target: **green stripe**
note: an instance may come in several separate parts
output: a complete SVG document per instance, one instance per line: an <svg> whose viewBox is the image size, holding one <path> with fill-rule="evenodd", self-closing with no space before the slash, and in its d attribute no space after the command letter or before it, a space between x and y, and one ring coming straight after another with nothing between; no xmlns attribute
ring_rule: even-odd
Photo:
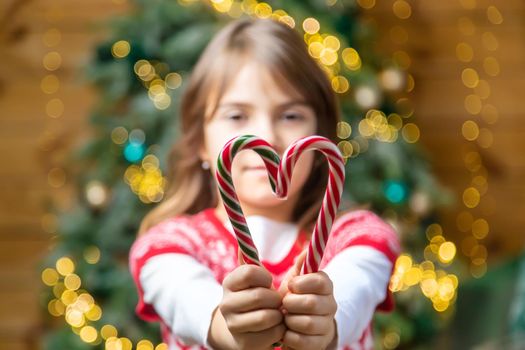
<svg viewBox="0 0 525 350"><path fill-rule="evenodd" d="M232 160L234 156L235 156L238 151L238 148L242 146L246 140L254 136L248 135L242 135L244 136L240 136L236 139L231 148L231 150Z"/></svg>
<svg viewBox="0 0 525 350"><path fill-rule="evenodd" d="M218 162L217 163L217 167L220 174L226 181L227 182L231 184L232 183L232 179L231 177L226 171L219 156Z"/></svg>
<svg viewBox="0 0 525 350"><path fill-rule="evenodd" d="M241 247L242 251L252 259L252 260L259 261L257 254L250 249L251 247L245 245L241 240L237 239L238 243Z"/></svg>
<svg viewBox="0 0 525 350"><path fill-rule="evenodd" d="M279 164L280 160L277 154L274 152L270 150L261 148L256 149L257 154L258 153L262 156L270 160L276 164L276 165Z"/></svg>
<svg viewBox="0 0 525 350"><path fill-rule="evenodd" d="M251 239L251 234L250 234L248 226L243 224L238 223L232 220L230 220L233 226L234 226L239 230L246 233Z"/></svg>
<svg viewBox="0 0 525 350"><path fill-rule="evenodd" d="M221 196L226 205L227 205L235 211L240 212L242 215L242 210L239 204L238 204L234 201L231 200L226 194L221 191Z"/></svg>

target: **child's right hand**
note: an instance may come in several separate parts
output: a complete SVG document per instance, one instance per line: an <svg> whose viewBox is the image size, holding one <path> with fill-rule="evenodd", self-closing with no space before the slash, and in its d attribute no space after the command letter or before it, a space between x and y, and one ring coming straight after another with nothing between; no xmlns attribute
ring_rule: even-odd
<svg viewBox="0 0 525 350"><path fill-rule="evenodd" d="M232 336L225 344L227 348L232 347L237 350L250 349L272 349L272 344L281 340L286 330L283 320L283 316L280 310L282 303L280 294L272 286L272 276L265 268L254 265L245 264L239 251L239 261L241 265L228 274L223 281L223 298L212 318L212 335L213 339L214 326L220 328L217 324L222 323Z"/></svg>

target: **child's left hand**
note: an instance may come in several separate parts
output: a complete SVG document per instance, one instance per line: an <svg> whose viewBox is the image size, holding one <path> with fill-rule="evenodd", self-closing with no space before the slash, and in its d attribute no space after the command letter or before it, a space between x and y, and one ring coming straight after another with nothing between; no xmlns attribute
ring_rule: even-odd
<svg viewBox="0 0 525 350"><path fill-rule="evenodd" d="M332 282L326 273L322 271L305 275L299 275L306 252L303 252L297 259L294 265L283 281L279 290L283 298L283 305L284 321L288 329L285 333L282 342L284 346L283 349L299 349L304 350L335 349L337 342L337 329L334 317L337 309L337 304L333 295L333 286Z"/></svg>

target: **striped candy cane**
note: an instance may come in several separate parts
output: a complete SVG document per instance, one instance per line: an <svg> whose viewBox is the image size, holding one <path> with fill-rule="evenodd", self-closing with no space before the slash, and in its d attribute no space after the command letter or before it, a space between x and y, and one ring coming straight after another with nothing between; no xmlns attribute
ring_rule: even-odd
<svg viewBox="0 0 525 350"><path fill-rule="evenodd" d="M304 151L317 150L324 154L329 164L329 179L317 221L314 228L302 270L302 274L317 272L319 267L342 194L345 175L344 161L337 146L325 137L315 135L299 139L288 147L284 153L282 161L269 143L253 135L237 136L226 143L219 155L217 163L216 177L222 199L245 261L252 264L263 266L259 259L257 249L254 244L234 187L231 172L232 163L236 154L242 150L251 149L258 153L264 161L273 193L279 198L286 199L295 164Z"/></svg>

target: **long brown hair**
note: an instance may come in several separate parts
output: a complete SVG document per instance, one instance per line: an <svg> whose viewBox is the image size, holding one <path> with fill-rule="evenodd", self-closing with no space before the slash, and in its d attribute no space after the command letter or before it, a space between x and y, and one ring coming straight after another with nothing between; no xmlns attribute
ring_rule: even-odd
<svg viewBox="0 0 525 350"><path fill-rule="evenodd" d="M144 233L148 228L169 217L185 214L194 214L206 208L217 206L218 201L215 180L209 170L202 169L198 153L204 141L203 131L205 120L214 113L219 101L245 60L254 60L269 69L282 89L292 89L309 102L317 117L317 133L336 142L336 126L340 118L338 101L325 72L309 54L302 37L286 24L270 19L243 18L231 22L219 31L204 50L193 70L181 100L181 129L180 138L170 151L168 162L168 187L163 201L147 214L140 225L139 234ZM328 169L323 155L317 151L311 173L303 187L292 215L292 220L304 229L309 229L315 223L327 183Z"/></svg>

